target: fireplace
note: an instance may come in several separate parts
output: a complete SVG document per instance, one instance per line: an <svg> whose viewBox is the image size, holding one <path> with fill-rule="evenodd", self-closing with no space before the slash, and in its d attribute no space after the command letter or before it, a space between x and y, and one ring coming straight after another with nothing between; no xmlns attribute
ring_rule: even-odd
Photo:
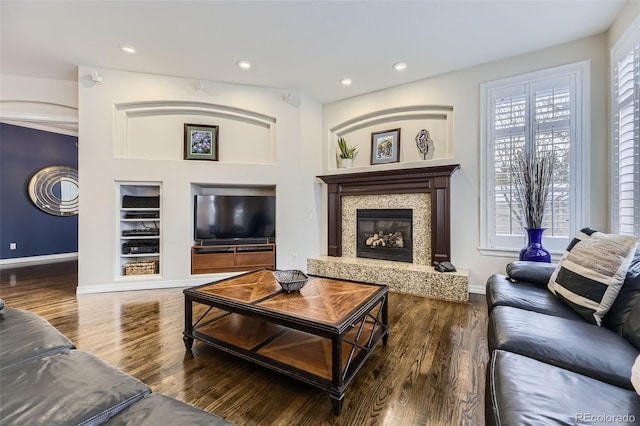
<svg viewBox="0 0 640 426"><path fill-rule="evenodd" d="M307 273L319 276L387 285L391 291L458 301L469 302L469 271L460 268L455 272L444 274L433 270L432 261L450 261L450 176L460 165L450 165L402 169L380 170L358 173L339 173L319 177L327 184L327 205L328 211L326 255L307 259ZM402 227L410 226L411 231L406 231L412 244L408 244L403 231L402 248L397 247L399 234L394 237L393 247L380 243L374 248L366 247L366 241L374 236L376 228L383 228L383 236L393 234L383 222L396 222L393 235ZM412 213L407 217L380 217L385 209L409 209ZM390 248L395 261L378 260L381 248ZM396 255L410 247L412 254L399 263ZM375 255L374 259L362 259L363 251L367 257ZM375 216L365 217L372 211ZM371 236L360 235L372 232ZM374 224L367 225L368 220Z"/></svg>
<svg viewBox="0 0 640 426"><path fill-rule="evenodd" d="M357 221L356 230L357 242L356 257L413 263L413 209L357 209L356 217Z"/></svg>
<svg viewBox="0 0 640 426"><path fill-rule="evenodd" d="M359 198L375 197L378 201L371 204L371 209L380 205L387 206L381 198L389 196L402 196L416 194L429 194L429 206L427 212L429 223L425 231L428 235L426 242L424 233L414 235L414 252L418 241L429 244L428 259L420 260L420 264L430 265L435 261L450 261L450 176L459 168L459 164L448 165L401 169L382 170L360 173L340 173L331 175L317 176L327 184L327 206L328 210L327 237L327 255L333 257L343 257L343 251L349 252L351 244L347 244L347 248L343 248L343 198L354 197ZM353 231L355 234L355 223Z"/></svg>

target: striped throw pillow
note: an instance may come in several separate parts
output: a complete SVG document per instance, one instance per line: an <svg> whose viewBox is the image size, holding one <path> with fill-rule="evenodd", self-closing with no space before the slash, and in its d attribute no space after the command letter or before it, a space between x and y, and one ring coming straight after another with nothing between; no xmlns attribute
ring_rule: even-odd
<svg viewBox="0 0 640 426"><path fill-rule="evenodd" d="M635 361L632 367L631 372L631 382L633 387L640 396L640 356L638 356Z"/></svg>
<svg viewBox="0 0 640 426"><path fill-rule="evenodd" d="M548 284L548 289L562 301L567 304L588 322L600 325L603 317L608 311L615 300L623 283L638 243L638 238L630 235L622 235L606 234L584 227L571 242L551 277Z"/></svg>

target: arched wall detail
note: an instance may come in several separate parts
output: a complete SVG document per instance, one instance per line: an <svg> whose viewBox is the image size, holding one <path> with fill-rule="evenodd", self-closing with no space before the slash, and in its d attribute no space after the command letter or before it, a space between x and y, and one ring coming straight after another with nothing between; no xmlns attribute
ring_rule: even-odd
<svg viewBox="0 0 640 426"><path fill-rule="evenodd" d="M219 126L220 162L259 164L273 164L276 160L276 118L265 114L235 107L204 102L167 100L163 101L129 102L114 105L114 157L159 160L182 160L184 152L183 137L184 123Z"/></svg>

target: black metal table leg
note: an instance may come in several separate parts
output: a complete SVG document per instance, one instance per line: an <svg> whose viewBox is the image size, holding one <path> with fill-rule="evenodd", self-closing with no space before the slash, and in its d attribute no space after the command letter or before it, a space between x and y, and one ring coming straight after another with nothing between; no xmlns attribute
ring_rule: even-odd
<svg viewBox="0 0 640 426"><path fill-rule="evenodd" d="M388 321L388 294L384 296L384 298L382 308L382 325L384 329L384 334L382 339L383 343L383 345L387 345L389 332Z"/></svg>
<svg viewBox="0 0 640 426"><path fill-rule="evenodd" d="M193 306L191 298L186 296L185 299L185 326L183 339L185 346L186 350L191 350L193 345L194 340L192 336L193 328L193 323L192 312Z"/></svg>
<svg viewBox="0 0 640 426"><path fill-rule="evenodd" d="M193 345L194 339L186 336L184 336L183 339L185 346L186 350L191 350Z"/></svg>
<svg viewBox="0 0 640 426"><path fill-rule="evenodd" d="M333 410L333 412L336 416L340 414L343 405L344 397L344 392L340 393L334 393L332 392L330 396Z"/></svg>
<svg viewBox="0 0 640 426"><path fill-rule="evenodd" d="M342 336L338 335L332 335L332 388L330 396L334 414L339 415L341 410L344 397L342 365Z"/></svg>

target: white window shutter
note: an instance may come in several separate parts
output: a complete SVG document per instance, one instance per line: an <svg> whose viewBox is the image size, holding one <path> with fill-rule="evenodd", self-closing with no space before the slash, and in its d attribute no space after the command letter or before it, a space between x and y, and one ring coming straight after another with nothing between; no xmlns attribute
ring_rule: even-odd
<svg viewBox="0 0 640 426"><path fill-rule="evenodd" d="M520 250L526 243L521 207L517 201L511 175L511 170L516 157L516 153L524 149L551 150L557 154L558 162L547 204L543 225L546 229L543 240L546 248L556 252L564 250L573 234L583 226L589 215L580 209L587 198L588 185L577 171L587 166L589 133L587 111L588 97L589 62L582 62L524 75L481 84L481 95L483 104L481 176L487 180L481 196L482 242L481 252L485 254Z"/></svg>
<svg viewBox="0 0 640 426"><path fill-rule="evenodd" d="M637 28L631 35L622 38L623 42L612 49L612 86L613 149L612 180L613 184L612 197L612 224L613 232L625 234L640 235L640 146L639 128L640 120L639 105L640 63L639 59L640 53L639 32Z"/></svg>

